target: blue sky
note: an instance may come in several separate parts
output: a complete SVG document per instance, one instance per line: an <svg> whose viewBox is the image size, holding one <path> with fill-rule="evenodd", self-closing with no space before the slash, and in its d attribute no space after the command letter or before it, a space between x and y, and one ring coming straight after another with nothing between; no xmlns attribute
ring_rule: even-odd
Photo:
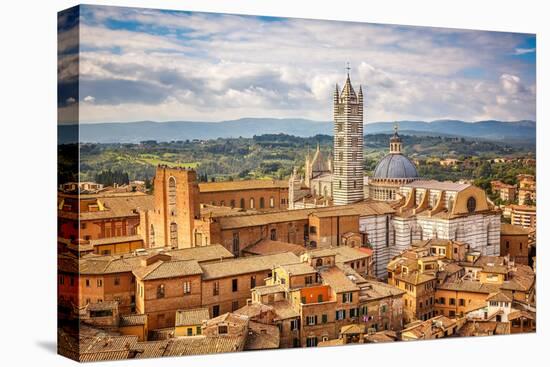
<svg viewBox="0 0 550 367"><path fill-rule="evenodd" d="M332 94L335 83L344 83L346 62L350 62L352 83L366 90L366 122L404 120L462 119L468 121L491 119L507 120L535 119L536 77L535 73L536 45L535 35L525 34L298 19L247 16L96 6L82 6L80 14L80 118L83 122L158 120L216 121L246 117L297 117L330 121ZM60 105L77 102L67 97ZM59 32L71 32L70 28L61 27Z"/></svg>

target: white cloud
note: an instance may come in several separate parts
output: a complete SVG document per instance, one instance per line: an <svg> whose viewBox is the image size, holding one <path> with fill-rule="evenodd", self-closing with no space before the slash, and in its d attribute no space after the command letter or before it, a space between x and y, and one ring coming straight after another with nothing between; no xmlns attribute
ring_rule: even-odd
<svg viewBox="0 0 550 367"><path fill-rule="evenodd" d="M454 118L473 120L481 118L521 119L534 117L535 85L520 62L511 63L501 56L515 51L523 36L515 34L412 27L386 26L368 24L295 19L264 21L257 17L195 13L179 13L127 8L95 7L85 14L81 35L80 78L85 94L96 98L80 110L85 121L178 120L196 120L213 121L253 116L262 117L301 117L323 120L331 120L332 94L336 83L343 84L345 77L345 62L351 62L351 78L356 89L362 84L366 95L367 121ZM135 29L109 29L103 24L113 19L139 23ZM484 70L483 77L465 77L463 70Z"/></svg>

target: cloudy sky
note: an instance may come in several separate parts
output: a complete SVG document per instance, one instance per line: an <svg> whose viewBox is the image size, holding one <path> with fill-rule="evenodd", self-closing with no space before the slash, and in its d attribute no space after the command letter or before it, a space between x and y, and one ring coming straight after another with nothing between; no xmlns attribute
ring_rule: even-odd
<svg viewBox="0 0 550 367"><path fill-rule="evenodd" d="M80 13L80 120L86 122L139 121L143 120L164 121L177 120L216 121L246 117L296 117L327 121L331 119L331 101L335 83L343 84L348 61L352 82L357 89L360 83L366 93L366 122L402 120L430 120L448 118L470 121L490 119L506 120L535 119L536 76L535 71L536 47L534 35L524 34L297 19L164 11L126 8L83 6ZM69 41L73 27L60 27L60 53L71 48ZM73 96L61 93L60 108L66 108L77 101Z"/></svg>

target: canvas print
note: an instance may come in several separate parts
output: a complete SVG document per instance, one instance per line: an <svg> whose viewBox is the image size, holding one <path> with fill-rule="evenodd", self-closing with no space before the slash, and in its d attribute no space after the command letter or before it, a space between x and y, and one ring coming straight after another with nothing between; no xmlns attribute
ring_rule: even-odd
<svg viewBox="0 0 550 367"><path fill-rule="evenodd" d="M399 349L401 342L536 332L536 35L530 34L303 19L82 5L58 13L58 353L81 362L389 342Z"/></svg>

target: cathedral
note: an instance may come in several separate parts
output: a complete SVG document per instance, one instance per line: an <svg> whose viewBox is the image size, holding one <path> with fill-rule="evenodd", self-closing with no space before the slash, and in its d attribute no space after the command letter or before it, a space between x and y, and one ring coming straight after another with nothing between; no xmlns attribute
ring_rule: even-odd
<svg viewBox="0 0 550 367"><path fill-rule="evenodd" d="M296 168L289 179L289 209L315 208L329 206L345 205L365 200L387 202L394 208L394 213L387 217L386 221L368 226L364 223L360 226L360 233L366 233L375 228L383 228L385 240L363 243L363 247L372 245L375 275L383 277L390 259L409 247L414 241L425 240L433 238L453 240L468 243L471 249L483 255L499 255L500 211L490 201L483 190L470 184L421 179L415 166L403 153L403 144L396 125L389 141L389 151L377 164L371 177L365 176L362 169L363 153L363 93L361 87L355 92L348 75L342 90L336 86L333 98L333 120L334 136L332 157L325 157L318 145L312 157L309 152L305 160L303 177Z"/></svg>

